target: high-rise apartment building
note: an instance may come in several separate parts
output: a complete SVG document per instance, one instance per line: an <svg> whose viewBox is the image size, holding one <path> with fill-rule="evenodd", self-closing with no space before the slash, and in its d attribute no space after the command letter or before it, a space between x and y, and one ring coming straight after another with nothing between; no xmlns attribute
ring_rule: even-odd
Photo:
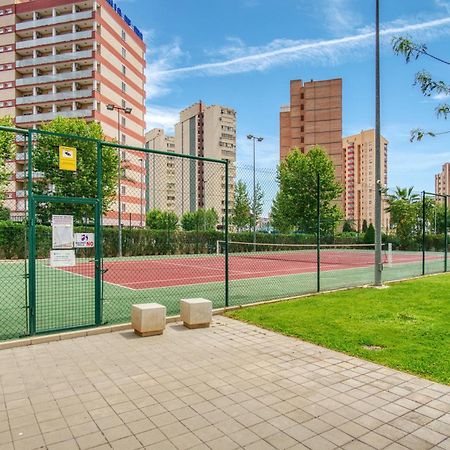
<svg viewBox="0 0 450 450"><path fill-rule="evenodd" d="M361 230L364 221L374 224L375 220L375 188L376 184L375 173L375 130L371 129L362 131L358 134L346 137L342 139L343 154L345 166L344 172L345 186L345 218L353 222L357 230ZM383 137L381 137L381 155L382 159L381 170L381 179L382 187L387 187L388 141ZM382 219L381 223L384 230L389 230L389 215L385 210L387 204L383 199L382 210Z"/></svg>
<svg viewBox="0 0 450 450"><path fill-rule="evenodd" d="M111 0L0 0L0 33L2 37L0 44L0 115L14 117L16 126L24 128L35 127L58 116L99 121L107 138L116 139L126 145L144 146L145 86L145 46L141 33L119 7ZM16 215L25 211L25 154L19 150L11 166L14 175L9 189L7 205ZM122 210L126 212L128 203L139 204L139 183L141 167L128 163L126 179L122 180ZM119 117L119 124L116 110L111 111L106 108L108 104L131 109L131 113ZM118 215L118 205L116 201L105 219L114 223ZM127 160L126 152L122 152L122 159Z"/></svg>
<svg viewBox="0 0 450 450"><path fill-rule="evenodd" d="M314 145L321 145L333 161L337 180L343 182L342 130L342 79L332 79L334 80L312 81L303 83L303 80L290 80L290 104L281 107L280 118L280 159L284 159L287 154L292 148L297 147L303 152L307 152Z"/></svg>
<svg viewBox="0 0 450 450"><path fill-rule="evenodd" d="M435 193L442 195L450 195L450 163L445 163L442 167L442 172L435 175Z"/></svg>
<svg viewBox="0 0 450 450"><path fill-rule="evenodd" d="M177 182L176 168L181 166L180 162L175 157L152 154L148 154L146 163L147 171L146 191L148 194L146 198L146 210L155 209L176 212L175 198L177 191ZM146 148L168 152L175 152L175 137L166 135L163 129L156 128L147 132L145 136L146 144ZM181 178L177 181L181 182Z"/></svg>
<svg viewBox="0 0 450 450"><path fill-rule="evenodd" d="M234 204L234 189L236 150L236 112L228 107L216 105L207 106L201 102L198 102L180 112L180 120L175 126L175 152L187 155L200 156L229 161L229 208ZM179 191L176 196L176 210L179 215L201 208L214 208L221 221L225 213L225 173L223 165L184 160L176 162L182 166L177 169L177 183L179 183Z"/></svg>

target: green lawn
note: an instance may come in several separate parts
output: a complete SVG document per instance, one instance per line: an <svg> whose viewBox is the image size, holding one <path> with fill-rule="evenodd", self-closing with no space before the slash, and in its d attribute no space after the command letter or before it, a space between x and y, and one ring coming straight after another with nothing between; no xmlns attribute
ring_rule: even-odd
<svg viewBox="0 0 450 450"><path fill-rule="evenodd" d="M450 385L450 276L446 274L391 284L388 289L361 288L311 296L294 300L242 309L228 313L230 317L248 322L253 324L326 347Z"/></svg>

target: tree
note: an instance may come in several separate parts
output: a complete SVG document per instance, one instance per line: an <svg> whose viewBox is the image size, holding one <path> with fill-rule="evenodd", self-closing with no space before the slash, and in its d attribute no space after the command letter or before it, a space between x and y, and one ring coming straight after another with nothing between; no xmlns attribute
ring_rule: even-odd
<svg viewBox="0 0 450 450"><path fill-rule="evenodd" d="M216 211L212 208L206 210L200 207L197 211L193 212L188 212L184 214L181 219L181 225L184 231L210 231L215 230L218 222L218 215Z"/></svg>
<svg viewBox="0 0 450 450"><path fill-rule="evenodd" d="M372 223L370 223L364 235L363 241L367 244L374 244L375 242L375 229Z"/></svg>
<svg viewBox="0 0 450 450"><path fill-rule="evenodd" d="M355 225L353 220L348 219L344 221L344 222L342 231L345 233L351 232L355 232Z"/></svg>
<svg viewBox="0 0 450 450"><path fill-rule="evenodd" d="M67 138L46 134L38 134L37 139L33 152L33 170L44 173L44 178L33 182L33 191L38 194L68 197L97 198L97 140L102 140L104 136L100 123L95 122L87 122L84 120L58 117L52 121L41 126L42 131L74 135L78 137ZM102 151L102 180L103 192L102 213L106 214L116 196L117 181L118 151L112 148L103 146ZM83 217L92 217L92 206L88 205L60 204L48 203L44 205L38 205L37 212L42 221L48 221L55 212L62 213L66 210L68 214L73 214L76 221L81 221ZM59 146L75 147L77 151L77 171L59 170ZM81 138L95 139L92 141L86 141Z"/></svg>
<svg viewBox="0 0 450 450"><path fill-rule="evenodd" d="M364 219L362 225L362 230L361 228L362 233L366 233L368 226L367 221L368 220Z"/></svg>
<svg viewBox="0 0 450 450"><path fill-rule="evenodd" d="M263 206L264 192L259 182L256 183L255 190L255 200L252 199L251 206L251 220L250 225L252 228L254 224L256 225L260 219L263 211Z"/></svg>
<svg viewBox="0 0 450 450"><path fill-rule="evenodd" d="M343 214L336 203L343 190L341 185L336 181L333 163L321 147L315 145L307 154L303 154L298 148L294 148L280 164L278 168L277 181L279 185L279 191L273 203L271 215L277 227L281 226L285 229L295 229L307 233L315 233L317 226L317 212L318 174L320 178L320 199L321 233L333 233Z"/></svg>
<svg viewBox="0 0 450 450"><path fill-rule="evenodd" d="M445 64L450 65L450 62L440 58L428 52L427 44L418 44L406 37L395 37L392 41L393 50L397 55L402 54L408 64L412 59L416 60L423 55L428 57L434 60ZM441 95L445 97L450 95L450 85L443 81L435 81L430 73L426 69L415 74L415 80L414 84L419 86L423 95L428 97L434 94ZM450 131L445 131L439 133L418 128L411 131L411 141L416 140L420 140L426 135L433 137L437 135L450 133ZM435 109L437 116L446 119L450 114L450 105L446 103L440 103Z"/></svg>
<svg viewBox="0 0 450 450"><path fill-rule="evenodd" d="M146 225L149 229L162 230L168 230L172 231L176 230L178 222L178 217L174 212L168 211L162 211L158 209L152 209L147 213L146 218Z"/></svg>
<svg viewBox="0 0 450 450"><path fill-rule="evenodd" d="M0 221L5 221L10 220L11 216L11 212L8 208L4 206L0 206Z"/></svg>
<svg viewBox="0 0 450 450"><path fill-rule="evenodd" d="M390 213L391 224L395 230L396 235L402 248L407 248L411 242L416 237L421 225L418 220L422 217L421 210L422 205L420 200L420 196L413 192L414 188L413 187L403 188L397 186L395 192L387 197L387 206L386 211Z"/></svg>
<svg viewBox="0 0 450 450"><path fill-rule="evenodd" d="M273 201L270 216L270 222L272 227L278 231L282 233L288 233L293 232L294 228L287 217L283 213L283 209L279 207L280 202L283 202L284 197L280 195L280 191L278 191Z"/></svg>
<svg viewBox="0 0 450 450"><path fill-rule="evenodd" d="M2 131L0 134L0 200L3 200L5 197L5 193L8 183L11 172L12 171L8 170L6 162L14 157L15 152L16 148L15 141L15 134L11 132L6 132ZM12 118L8 116L4 116L6 117L0 118L0 126L8 127L12 127L14 126Z"/></svg>
<svg viewBox="0 0 450 450"><path fill-rule="evenodd" d="M231 218L231 223L236 226L238 231L240 231L249 223L250 215L250 202L246 184L240 179L236 184L235 190L234 205L233 214Z"/></svg>

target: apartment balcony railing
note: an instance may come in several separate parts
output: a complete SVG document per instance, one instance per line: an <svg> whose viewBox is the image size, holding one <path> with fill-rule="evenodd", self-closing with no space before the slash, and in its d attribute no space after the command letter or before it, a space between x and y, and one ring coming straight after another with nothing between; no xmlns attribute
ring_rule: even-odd
<svg viewBox="0 0 450 450"><path fill-rule="evenodd" d="M27 197L28 192L25 190L18 190L14 193L16 194L16 198L22 198Z"/></svg>
<svg viewBox="0 0 450 450"><path fill-rule="evenodd" d="M16 105L22 105L36 103L48 102L52 102L60 100L72 100L89 97L92 95L92 89L83 89L85 90L70 91L48 94L32 96L20 97L16 98Z"/></svg>
<svg viewBox="0 0 450 450"><path fill-rule="evenodd" d="M62 117L71 118L90 117L92 114L92 109L82 109L78 110L62 111L45 113L26 115L16 117L16 123L43 122L52 120L59 116Z"/></svg>
<svg viewBox="0 0 450 450"><path fill-rule="evenodd" d="M21 78L16 80L16 86L23 86L35 84L46 83L60 81L71 80L83 78L88 78L92 76L92 69L88 69L90 70L85 70L59 73L55 74L45 75L35 77L31 77Z"/></svg>
<svg viewBox="0 0 450 450"><path fill-rule="evenodd" d="M88 39L92 37L92 30L83 31L72 33L60 34L60 35L44 37L44 38L31 39L17 42L16 45L16 49L24 49L44 45L50 45L77 40L84 39Z"/></svg>
<svg viewBox="0 0 450 450"><path fill-rule="evenodd" d="M86 59L92 57L92 50L87 50L83 51L73 52L68 53L53 55L35 58L30 58L16 61L16 67L18 68L32 66L40 64L53 64L73 60Z"/></svg>
<svg viewBox="0 0 450 450"><path fill-rule="evenodd" d="M16 31L24 30L32 28L40 27L75 21L88 19L92 17L92 11L83 11L81 12L67 14L51 17L34 20L25 21L16 23Z"/></svg>
<svg viewBox="0 0 450 450"><path fill-rule="evenodd" d="M16 153L16 160L19 161L24 161L28 159L28 154L25 152L20 152Z"/></svg>
<svg viewBox="0 0 450 450"><path fill-rule="evenodd" d="M15 173L16 177L16 179L26 179L27 177L27 172L23 171L19 171ZM40 178L44 178L45 176L44 172L32 172L32 178L35 179Z"/></svg>

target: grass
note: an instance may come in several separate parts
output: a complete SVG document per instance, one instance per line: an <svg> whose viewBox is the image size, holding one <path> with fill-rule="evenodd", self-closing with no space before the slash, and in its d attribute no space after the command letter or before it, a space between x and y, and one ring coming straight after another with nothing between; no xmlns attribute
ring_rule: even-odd
<svg viewBox="0 0 450 450"><path fill-rule="evenodd" d="M450 310L450 275L446 274L391 284L388 289L360 288L317 295L294 300L242 309L227 314L231 317L332 349L427 378L441 383L450 384L450 328L449 324Z"/></svg>

